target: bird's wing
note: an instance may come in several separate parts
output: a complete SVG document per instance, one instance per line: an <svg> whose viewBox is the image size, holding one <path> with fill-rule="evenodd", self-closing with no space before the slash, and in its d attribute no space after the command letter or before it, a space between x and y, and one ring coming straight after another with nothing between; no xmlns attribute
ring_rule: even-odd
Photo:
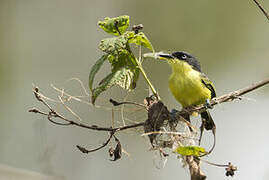
<svg viewBox="0 0 269 180"><path fill-rule="evenodd" d="M201 78L202 84L204 84L206 88L208 88L211 92L211 99L215 97L216 97L216 93L214 85L207 76L203 73L200 74Z"/></svg>

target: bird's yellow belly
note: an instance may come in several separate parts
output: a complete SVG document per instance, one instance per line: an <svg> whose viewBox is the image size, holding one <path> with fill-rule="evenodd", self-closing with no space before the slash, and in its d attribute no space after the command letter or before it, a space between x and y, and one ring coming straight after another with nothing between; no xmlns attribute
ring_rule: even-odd
<svg viewBox="0 0 269 180"><path fill-rule="evenodd" d="M186 75L188 76L183 75L183 76L176 74L173 73L170 77L169 82L169 87L172 93L175 97L178 102L184 107L189 107L187 106L202 104L206 102L206 100L211 98L211 94L210 90L205 87L202 83L200 77L198 73L193 73Z"/></svg>

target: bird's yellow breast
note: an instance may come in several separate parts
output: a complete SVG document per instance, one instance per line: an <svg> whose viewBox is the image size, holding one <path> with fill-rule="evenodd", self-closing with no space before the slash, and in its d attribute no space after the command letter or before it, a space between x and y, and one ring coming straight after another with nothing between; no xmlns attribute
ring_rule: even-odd
<svg viewBox="0 0 269 180"><path fill-rule="evenodd" d="M211 94L210 90L203 85L201 80L200 73L199 71L193 70L191 66L185 62L180 62L178 63L171 63L171 64L173 71L170 77L169 82L169 87L172 93L178 102L184 107L189 107L187 106L202 104L206 102L206 100L211 98Z"/></svg>

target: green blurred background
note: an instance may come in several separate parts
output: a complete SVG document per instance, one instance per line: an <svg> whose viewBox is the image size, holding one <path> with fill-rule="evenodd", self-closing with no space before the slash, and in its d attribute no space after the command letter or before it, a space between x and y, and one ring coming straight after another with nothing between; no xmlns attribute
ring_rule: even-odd
<svg viewBox="0 0 269 180"><path fill-rule="evenodd" d="M116 162L108 161L107 148L88 155L80 153L74 146L78 144L94 147L103 142L108 134L94 132L72 127L61 127L50 124L44 117L26 112L33 106L41 107L34 98L32 92L32 83L38 85L42 92L51 96L55 95L55 91L51 90L50 84L52 83L60 87L65 85L66 80L75 77L81 79L86 86L90 68L102 53L98 48L99 41L108 35L97 27L97 22L107 16L112 17L126 14L131 17L131 24L143 23L145 32L157 51L166 51L185 50L197 56L201 63L203 71L214 81L219 95L244 87L256 81L269 77L269 26L268 22L252 1L241 1L227 0L223 1L207 0L200 1L188 0L169 0L165 1L155 0L138 0L134 1L122 0L79 0L75 1L67 0L0 0L0 95L1 99L0 108L0 163L14 167L38 172L49 175L63 177L68 180L75 179L85 180L94 179L188 179L188 169L184 169L178 159L173 155L169 157L165 168L160 169L156 168L156 154L149 151L150 146L147 139L140 137L140 133L132 132L121 133L119 136L125 150L130 153L130 157L124 155L122 159ZM251 100L236 101L232 103L219 105L211 111L217 126L217 144L214 152L207 159L211 161L221 163L233 162L239 169L234 179L269 179L269 146L267 141L269 136L268 126L269 87L264 87L247 95ZM180 107L168 90L167 80L170 72L169 66L162 62L151 60L145 60L145 69L169 108ZM73 104L74 110L88 123L110 126L111 112L93 108L82 104ZM225 179L224 169L214 167L204 164L203 169L209 179ZM132 100L141 102L147 94L145 83L141 80L136 91L137 95L129 95ZM120 97L119 89L115 88L101 96L103 101L110 97ZM79 85L74 83L68 92L79 93ZM205 138L205 147L210 146L212 139L209 133ZM269 9L269 1L262 1L265 8ZM104 70L100 77L107 72Z"/></svg>

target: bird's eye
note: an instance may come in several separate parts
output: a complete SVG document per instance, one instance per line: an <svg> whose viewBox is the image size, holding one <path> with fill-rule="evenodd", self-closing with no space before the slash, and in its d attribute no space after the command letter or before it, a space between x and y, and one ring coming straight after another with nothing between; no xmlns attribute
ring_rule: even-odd
<svg viewBox="0 0 269 180"><path fill-rule="evenodd" d="M184 53L181 57L183 59L187 59L187 57Z"/></svg>

